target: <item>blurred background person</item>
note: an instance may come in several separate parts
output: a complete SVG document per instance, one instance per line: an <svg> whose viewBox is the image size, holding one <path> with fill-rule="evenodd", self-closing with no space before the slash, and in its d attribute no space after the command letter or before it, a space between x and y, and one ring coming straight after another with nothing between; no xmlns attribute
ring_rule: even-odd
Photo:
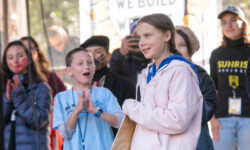
<svg viewBox="0 0 250 150"><path fill-rule="evenodd" d="M248 59L250 55L249 38L248 27L248 23L245 18L243 11L239 8L235 6L229 6L221 12L218 16L220 20L221 28L223 36L222 42L220 46L212 52L210 59L210 74L214 81L217 92L217 108L214 116L211 120L211 124L215 150L233 150L237 149L242 150L248 150L250 146L250 99L248 96L246 86L246 78L245 74L248 63Z"/></svg>
<svg viewBox="0 0 250 150"><path fill-rule="evenodd" d="M54 67L60 67L65 66L65 60L64 60L67 53L72 49L78 47L80 42L79 39L80 38L74 37L69 35L64 28L56 25L54 25L48 28L48 35L49 41L51 45L52 51L53 62L51 62L51 64L53 63Z"/></svg>
<svg viewBox="0 0 250 150"><path fill-rule="evenodd" d="M41 72L47 79L49 86L51 87L52 93L53 99L55 95L61 91L67 90L66 89L66 87L63 82L57 75L54 71L50 71L50 64L47 58L46 58L39 45L34 38L30 36L31 37L25 36L27 37L22 37L21 40L28 50L30 50L32 57L38 68L39 66L39 68ZM56 146L57 141L56 140L56 134L55 130L52 129L52 121L50 127L51 127L50 140L50 146L51 150L54 150ZM52 109L51 114L51 121L53 117L52 111L53 113L53 110ZM54 102L51 103L54 104Z"/></svg>
<svg viewBox="0 0 250 150"><path fill-rule="evenodd" d="M34 61L40 69L43 74L44 74L47 79L48 83L52 89L53 98L58 92L59 92L67 89L63 82L57 75L54 71L50 71L51 67L50 68L50 64L48 60L45 56L36 40L32 37L31 36L29 37L25 36L27 37L23 37L20 39L23 43L28 49L29 50L31 50L32 57ZM30 42L30 49L29 46L29 40Z"/></svg>
<svg viewBox="0 0 250 150"><path fill-rule="evenodd" d="M64 82L64 84L68 87L70 87L72 83L72 78L66 73L65 60L66 54L71 50L79 46L80 41L78 37L70 35L69 34L64 28L57 25L53 25L48 28L48 36L51 47L51 54L52 60L50 60L50 62L55 71L61 78ZM48 54L49 55L50 55L49 51Z"/></svg>
<svg viewBox="0 0 250 150"><path fill-rule="evenodd" d="M136 30L136 26L139 19L138 18L134 19L130 25L130 35L128 35L123 39L122 40L121 48L113 51L110 61L110 69L111 71L120 75L128 79L133 82L134 85L136 85L139 73L140 74L142 70L142 69L146 68L147 65L151 60L146 59L141 52L138 45L139 41L139 37L137 35Z"/></svg>
<svg viewBox="0 0 250 150"><path fill-rule="evenodd" d="M208 127L207 123L211 118L214 114L216 107L216 90L212 79L208 74L204 68L195 64L196 69L200 77L202 83L200 88L203 96L203 102L202 121L201 132L196 150L214 150L212 140L210 136ZM198 39L192 30L188 27L178 25L180 26L175 26L175 42L177 50L181 53L181 55L191 62L192 62L192 57L195 52L199 50L200 46Z"/></svg>

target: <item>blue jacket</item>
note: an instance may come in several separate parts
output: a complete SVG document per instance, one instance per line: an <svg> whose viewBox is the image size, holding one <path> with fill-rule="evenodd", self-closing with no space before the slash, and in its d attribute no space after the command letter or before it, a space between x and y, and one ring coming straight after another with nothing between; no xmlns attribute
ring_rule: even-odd
<svg viewBox="0 0 250 150"><path fill-rule="evenodd" d="M10 122L12 110L16 108L16 124L15 128L16 128L15 132L16 148L18 150L34 150L38 149L38 139L40 139L40 150L48 150L48 134L49 118L51 102L51 91L47 84L43 83L34 83L26 88L26 89L22 86L12 91L12 99L9 101L4 93L3 100L3 115L5 127L4 130L4 149L7 150L9 145L11 126L11 122ZM38 122L39 128L37 131L36 127L36 117ZM35 105L32 104L34 98ZM32 109L34 105L36 109Z"/></svg>
<svg viewBox="0 0 250 150"><path fill-rule="evenodd" d="M212 117L215 112L216 106L216 91L214 83L212 79L203 68L197 65L195 65L195 66L200 77L202 83L201 87L201 91L203 96L203 103L202 122L201 131L198 143L196 150L214 150L213 145L213 143L211 137L210 137L208 128L207 123Z"/></svg>

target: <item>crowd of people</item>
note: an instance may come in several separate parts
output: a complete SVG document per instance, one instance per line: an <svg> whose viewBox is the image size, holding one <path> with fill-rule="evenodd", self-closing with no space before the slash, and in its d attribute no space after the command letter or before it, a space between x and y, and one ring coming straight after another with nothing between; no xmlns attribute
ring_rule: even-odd
<svg viewBox="0 0 250 150"><path fill-rule="evenodd" d="M228 6L218 14L222 33L222 44L211 53L210 62L210 76L203 67L196 64L192 61L193 54L200 49L199 41L193 30L186 26L180 25L175 26L169 16L159 13L144 16L133 20L130 26L130 35L126 36L122 41L121 47L110 54L109 49L109 38L104 35L92 36L79 45L62 44L60 40L72 41L62 30L60 34L51 26L50 31L50 42L56 51L53 55L60 56L51 65L66 66L63 72L67 73L67 82L54 71L50 69L50 62L44 54L36 40L30 36L23 37L19 40L10 42L4 50L1 66L1 82L4 86L1 90L2 97L4 142L4 150L50 150L110 150L124 117L125 115L136 124L131 141L120 141L130 145L130 150L248 150L250 146L250 64L250 40L248 28L248 23L242 10L235 6ZM209 120L211 124L211 137L208 126ZM65 85L69 83L73 84L69 88Z"/></svg>

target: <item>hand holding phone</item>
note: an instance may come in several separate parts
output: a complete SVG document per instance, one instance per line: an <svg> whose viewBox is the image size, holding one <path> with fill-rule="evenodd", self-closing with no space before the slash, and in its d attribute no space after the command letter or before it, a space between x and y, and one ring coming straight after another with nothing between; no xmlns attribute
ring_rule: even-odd
<svg viewBox="0 0 250 150"><path fill-rule="evenodd" d="M128 36L128 39L130 39L129 43L131 43L130 47L131 46L133 48L138 49L139 47L139 37L137 36Z"/></svg>
<svg viewBox="0 0 250 150"><path fill-rule="evenodd" d="M122 41L121 47L120 49L120 53L124 56L128 54L129 52L134 51L139 51L139 37L137 36L133 36L129 35L125 37Z"/></svg>

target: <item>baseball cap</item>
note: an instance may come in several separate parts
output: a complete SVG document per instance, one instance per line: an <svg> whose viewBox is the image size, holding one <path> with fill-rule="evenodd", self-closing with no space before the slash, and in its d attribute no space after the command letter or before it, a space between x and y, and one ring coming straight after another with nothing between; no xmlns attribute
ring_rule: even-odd
<svg viewBox="0 0 250 150"><path fill-rule="evenodd" d="M245 21L245 17L244 13L239 7L235 6L230 6L226 7L221 13L219 13L218 17L220 20L222 16L226 13L231 13L235 14L240 17L243 21Z"/></svg>

